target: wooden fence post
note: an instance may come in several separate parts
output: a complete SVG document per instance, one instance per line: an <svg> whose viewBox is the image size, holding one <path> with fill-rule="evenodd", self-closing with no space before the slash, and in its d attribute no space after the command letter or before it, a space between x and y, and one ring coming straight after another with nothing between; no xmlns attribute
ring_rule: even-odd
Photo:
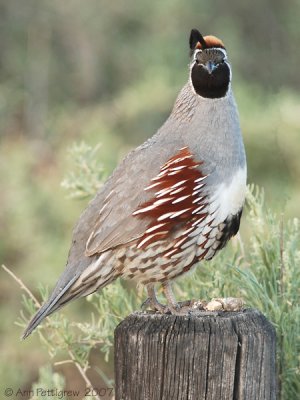
<svg viewBox="0 0 300 400"><path fill-rule="evenodd" d="M275 355L275 329L258 310L247 309L239 312L202 313L196 312L189 316L177 316L146 312L136 312L129 316L119 324L115 331L115 358L116 400L276 400Z"/></svg>

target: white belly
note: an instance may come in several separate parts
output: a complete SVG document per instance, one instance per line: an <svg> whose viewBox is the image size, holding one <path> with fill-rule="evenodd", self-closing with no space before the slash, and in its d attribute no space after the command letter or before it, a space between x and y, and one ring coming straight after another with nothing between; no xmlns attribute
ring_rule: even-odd
<svg viewBox="0 0 300 400"><path fill-rule="evenodd" d="M217 209L216 215L215 217L216 223L220 223L224 221L229 215L235 215L239 212L242 207L244 203L246 192L246 183L247 173L246 167L239 170L233 177L229 184L221 184L210 200L210 209L212 212Z"/></svg>

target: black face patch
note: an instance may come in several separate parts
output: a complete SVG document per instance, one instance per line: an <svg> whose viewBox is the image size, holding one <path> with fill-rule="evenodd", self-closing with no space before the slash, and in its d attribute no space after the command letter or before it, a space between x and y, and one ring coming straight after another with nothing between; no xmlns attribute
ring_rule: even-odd
<svg viewBox="0 0 300 400"><path fill-rule="evenodd" d="M210 74L207 68L203 65L199 63L195 63L192 69L191 74L191 78L192 84L196 93L201 96L207 98L220 98L225 96L228 90L229 85L230 81L230 68L226 62L223 62L216 64L216 67Z"/></svg>

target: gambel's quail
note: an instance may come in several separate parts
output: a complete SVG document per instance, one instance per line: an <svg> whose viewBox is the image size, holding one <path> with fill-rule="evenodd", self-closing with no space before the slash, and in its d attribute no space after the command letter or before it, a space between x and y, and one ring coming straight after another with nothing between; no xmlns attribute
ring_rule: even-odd
<svg viewBox="0 0 300 400"><path fill-rule="evenodd" d="M23 334L24 339L46 317L73 299L93 293L120 277L133 279L147 288L149 298L148 303L153 309L175 313L181 310L171 291L170 281L187 272L201 260L210 260L239 229L246 188L246 161L237 108L231 88L231 69L223 42L214 36L203 36L194 28L190 35L190 50L189 79L178 95L171 114L155 135L129 154L116 169L82 214L74 230L72 242L66 267L49 299L38 311ZM159 282L162 286L168 305L164 306L157 301L154 286Z"/></svg>

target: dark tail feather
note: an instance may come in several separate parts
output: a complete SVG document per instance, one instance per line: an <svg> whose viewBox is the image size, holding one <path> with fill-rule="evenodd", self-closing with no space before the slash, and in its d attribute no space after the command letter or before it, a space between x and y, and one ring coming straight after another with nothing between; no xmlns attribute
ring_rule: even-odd
<svg viewBox="0 0 300 400"><path fill-rule="evenodd" d="M78 277L74 276L67 284L67 285L57 293L55 289L49 300L44 304L41 307L33 317L29 323L22 336L21 335L21 339L26 339L39 324L48 316L59 308L63 306L67 301L62 303L59 301L72 285ZM70 300L72 299L67 299Z"/></svg>

